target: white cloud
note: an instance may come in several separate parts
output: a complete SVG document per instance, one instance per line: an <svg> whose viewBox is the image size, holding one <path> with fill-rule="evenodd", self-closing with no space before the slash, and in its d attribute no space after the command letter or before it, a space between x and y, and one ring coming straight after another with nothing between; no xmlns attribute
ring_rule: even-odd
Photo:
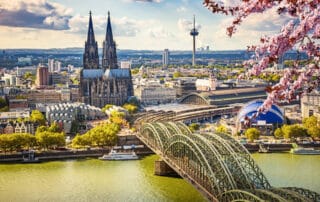
<svg viewBox="0 0 320 202"><path fill-rule="evenodd" d="M193 22L189 20L180 18L177 23L178 25L178 29L179 27L180 31L186 32L190 32L191 30L192 28L193 30ZM201 25L197 23L196 24L196 29L200 30L201 29Z"/></svg>
<svg viewBox="0 0 320 202"><path fill-rule="evenodd" d="M60 4L51 2L47 0L31 0L27 1L19 0L0 0L0 25L15 27L27 27L45 29L54 29L61 30L68 29L68 21L71 17L72 9L67 8Z"/></svg>
<svg viewBox="0 0 320 202"><path fill-rule="evenodd" d="M186 7L182 6L180 8L179 6L176 10L177 12L182 13L187 12L188 9Z"/></svg>

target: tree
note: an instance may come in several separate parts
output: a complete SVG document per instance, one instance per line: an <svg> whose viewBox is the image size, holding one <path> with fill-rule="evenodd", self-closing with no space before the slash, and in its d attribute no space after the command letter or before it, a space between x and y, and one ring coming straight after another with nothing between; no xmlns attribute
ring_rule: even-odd
<svg viewBox="0 0 320 202"><path fill-rule="evenodd" d="M320 128L318 122L318 118L314 116L309 116L311 117L305 118L303 120L303 125L307 130L308 135L309 135L314 138L319 137L320 137Z"/></svg>
<svg viewBox="0 0 320 202"><path fill-rule="evenodd" d="M30 116L30 120L33 122L38 123L40 125L44 125L46 120L45 119L44 115L38 110L32 110L32 112Z"/></svg>
<svg viewBox="0 0 320 202"><path fill-rule="evenodd" d="M174 78L178 78L184 76L180 73L182 72L174 72L173 77Z"/></svg>
<svg viewBox="0 0 320 202"><path fill-rule="evenodd" d="M47 131L42 132L36 133L36 138L38 143L40 147L46 150L51 148L55 149L57 147L65 146L66 142L65 141L65 134L63 133L59 133Z"/></svg>
<svg viewBox="0 0 320 202"><path fill-rule="evenodd" d="M252 46L247 49L254 52L254 58L249 60L244 63L245 67L250 68L248 75L258 75L266 68L270 65L278 61L284 53L295 48L299 51L305 52L308 56L308 60L304 67L306 71L299 71L300 67L298 62L294 62L290 68L285 69L284 74L278 83L267 89L268 96L263 105L259 108L258 113L270 109L273 103L277 101L291 101L297 98L304 92L309 92L320 84L320 77L318 76L316 80L312 80L312 76L319 75L320 49L319 39L320 35L320 12L318 0L303 1L279 0L243 0L238 4L234 4L231 6L225 6L221 1L209 0L204 0L204 5L214 13L221 13L226 15L230 15L234 17L232 24L227 28L227 32L230 37L236 32L236 27L240 25L247 17L253 14L265 12L269 10L275 9L277 13L282 16L288 16L290 19L283 27L279 33L273 36L265 36L260 39L261 44L258 46ZM297 79L293 80L296 75Z"/></svg>
<svg viewBox="0 0 320 202"><path fill-rule="evenodd" d="M258 129L254 128L250 128L245 131L245 135L251 142L256 139L259 139L261 133Z"/></svg>
<svg viewBox="0 0 320 202"><path fill-rule="evenodd" d="M281 128L277 128L274 133L274 136L277 138L281 138L285 135L284 134Z"/></svg>
<svg viewBox="0 0 320 202"><path fill-rule="evenodd" d="M219 125L215 130L217 131L215 132L223 133L227 133L228 132L226 127L223 125Z"/></svg>
<svg viewBox="0 0 320 202"><path fill-rule="evenodd" d="M115 105L109 104L106 105L100 110L104 113L108 110L114 106Z"/></svg>
<svg viewBox="0 0 320 202"><path fill-rule="evenodd" d="M295 125L283 125L281 128L281 129L283 133L283 137L287 139L298 137L303 137L307 136L307 130L303 127L298 124L293 124Z"/></svg>
<svg viewBox="0 0 320 202"><path fill-rule="evenodd" d="M127 110L130 114L136 113L138 109L138 107L136 105L127 103L123 105L123 108Z"/></svg>
<svg viewBox="0 0 320 202"><path fill-rule="evenodd" d="M84 135L77 135L72 141L72 146L77 148L78 147L93 146L97 146L101 147L106 146L112 146L116 144L117 140L117 134L120 130L120 126L114 123L107 123L109 124L105 124L99 125L85 133Z"/></svg>
<svg viewBox="0 0 320 202"><path fill-rule="evenodd" d="M200 126L198 123L192 123L188 126L191 131L191 132L195 132L195 131L199 130Z"/></svg>

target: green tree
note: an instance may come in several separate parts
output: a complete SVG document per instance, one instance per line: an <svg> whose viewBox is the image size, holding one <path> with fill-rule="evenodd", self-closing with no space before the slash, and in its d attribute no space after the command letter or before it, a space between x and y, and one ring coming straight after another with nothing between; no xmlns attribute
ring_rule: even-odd
<svg viewBox="0 0 320 202"><path fill-rule="evenodd" d="M283 138L284 136L284 134L281 128L277 128L274 133L274 136L277 138Z"/></svg>
<svg viewBox="0 0 320 202"><path fill-rule="evenodd" d="M251 142L256 139L259 139L261 133L258 129L254 128L250 128L245 131L245 135Z"/></svg>
<svg viewBox="0 0 320 202"><path fill-rule="evenodd" d="M130 114L136 113L138 109L138 107L136 105L127 103L123 105L123 108L127 110Z"/></svg>
<svg viewBox="0 0 320 202"><path fill-rule="evenodd" d="M191 131L191 132L195 132L195 131L199 130L200 126L198 123L192 123L188 126Z"/></svg>
<svg viewBox="0 0 320 202"><path fill-rule="evenodd" d="M303 137L307 136L307 130L303 127L298 124L293 124L295 125L283 125L281 129L283 132L283 134L284 138L288 139L298 137Z"/></svg>
<svg viewBox="0 0 320 202"><path fill-rule="evenodd" d="M109 123L107 124L99 125L94 128L93 128L83 135L77 135L72 141L72 146L75 147L96 146L100 147L107 146L112 146L116 144L117 140L117 133L118 133L120 129L119 125L118 125L114 123Z"/></svg>
<svg viewBox="0 0 320 202"><path fill-rule="evenodd" d="M46 150L50 149L51 148L55 149L57 147L65 146L66 142L65 141L65 134L63 133L59 133L53 132L46 131L42 132L36 133L36 138L38 143L40 147Z"/></svg>
<svg viewBox="0 0 320 202"><path fill-rule="evenodd" d="M227 133L228 132L226 127L223 125L219 125L215 130L217 131L215 132L223 133Z"/></svg>
<svg viewBox="0 0 320 202"><path fill-rule="evenodd" d="M40 125L44 125L46 120L45 119L44 115L38 110L32 110L32 112L30 116L30 120L33 122L38 123Z"/></svg>
<svg viewBox="0 0 320 202"><path fill-rule="evenodd" d="M60 126L56 123L52 123L50 127L48 129L49 132L61 132L61 130Z"/></svg>
<svg viewBox="0 0 320 202"><path fill-rule="evenodd" d="M108 110L114 106L115 105L109 104L106 105L100 110L104 113Z"/></svg>
<svg viewBox="0 0 320 202"><path fill-rule="evenodd" d="M320 137L320 128L318 120L318 118L314 116L309 116L311 117L305 118L303 120L303 125L307 130L308 135L309 135L314 138Z"/></svg>
<svg viewBox="0 0 320 202"><path fill-rule="evenodd" d="M176 78L182 77L183 76L181 72L174 72L173 76L174 80Z"/></svg>

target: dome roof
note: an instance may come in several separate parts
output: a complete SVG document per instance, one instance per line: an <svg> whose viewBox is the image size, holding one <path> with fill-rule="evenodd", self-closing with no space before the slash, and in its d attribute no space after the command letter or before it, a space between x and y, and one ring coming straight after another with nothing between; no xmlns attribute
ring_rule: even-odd
<svg viewBox="0 0 320 202"><path fill-rule="evenodd" d="M271 108L267 112L261 113L256 118L251 121L254 123L256 123L258 121L266 121L267 124L272 124L277 123L282 124L284 121L284 115L282 111L278 106L273 104ZM264 101L262 100L256 100L251 102L250 102L243 107L240 111L238 115L238 121L243 122L246 116L247 117L251 117L256 113L258 108L262 105Z"/></svg>

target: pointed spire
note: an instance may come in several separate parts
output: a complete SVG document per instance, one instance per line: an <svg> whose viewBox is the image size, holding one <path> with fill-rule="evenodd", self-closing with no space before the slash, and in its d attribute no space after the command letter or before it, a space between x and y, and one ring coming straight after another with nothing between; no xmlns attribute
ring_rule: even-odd
<svg viewBox="0 0 320 202"><path fill-rule="evenodd" d="M111 24L110 15L110 11L108 11L108 17L107 24L106 37L106 41L107 41L111 44L113 41L113 37Z"/></svg>
<svg viewBox="0 0 320 202"><path fill-rule="evenodd" d="M96 43L95 42L95 39L93 27L92 17L92 13L90 10L89 15L89 23L88 30L87 43L92 44Z"/></svg>

